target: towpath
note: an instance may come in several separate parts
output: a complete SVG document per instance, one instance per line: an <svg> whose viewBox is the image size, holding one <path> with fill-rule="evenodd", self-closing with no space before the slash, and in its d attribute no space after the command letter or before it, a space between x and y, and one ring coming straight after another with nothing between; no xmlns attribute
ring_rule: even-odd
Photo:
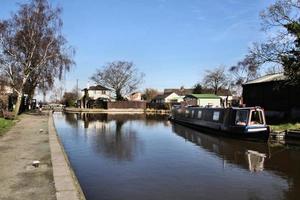
<svg viewBox="0 0 300 200"><path fill-rule="evenodd" d="M56 195L52 171L51 157L49 144L48 129L48 116L45 114L40 115L32 113L33 114L24 114L20 116L20 121L9 131L5 135L0 138L0 200L38 199L53 200L56 200ZM39 167L35 168L32 163L35 159L40 161Z"/></svg>

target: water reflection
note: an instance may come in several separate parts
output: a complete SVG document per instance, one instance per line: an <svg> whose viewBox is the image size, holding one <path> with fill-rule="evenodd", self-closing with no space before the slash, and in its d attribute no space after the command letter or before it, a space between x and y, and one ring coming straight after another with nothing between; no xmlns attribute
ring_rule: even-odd
<svg viewBox="0 0 300 200"><path fill-rule="evenodd" d="M82 122L84 123L84 128L88 129L90 126L90 124L96 125L94 124L106 124L111 121L121 121L125 122L130 121L138 121L143 123L147 126L155 126L159 120L160 121L162 122L164 126L169 126L171 125L169 121L167 120L168 116L167 115L145 114L141 113L131 114L116 114L100 113L96 114L92 113L62 113L65 117L65 121L70 125L77 128L79 123ZM95 123L93 124L93 122L97 122Z"/></svg>
<svg viewBox="0 0 300 200"><path fill-rule="evenodd" d="M85 132L92 138L92 142L94 151L107 157L113 159L120 161L128 161L133 160L136 155L143 153L143 142L138 140L136 132L131 126L123 127L126 123L134 121L138 121L148 126L154 126L157 122L157 120L164 120L164 126L170 126L170 123L166 120L167 116L163 115L130 114L111 114L103 113L99 114L83 113L70 113L68 114L64 114L66 122L70 125L75 128L81 127L89 131Z"/></svg>
<svg viewBox="0 0 300 200"><path fill-rule="evenodd" d="M222 198L233 199L297 199L300 195L300 150L298 146L283 145L279 143L266 143L217 137L199 132L177 124L171 124L166 120L167 116L138 114L134 115L118 114L82 114L56 114L55 119L56 126L64 144L73 166L77 172L88 199L125 199L218 199ZM122 187L113 187L116 185L122 185Z"/></svg>
<svg viewBox="0 0 300 200"><path fill-rule="evenodd" d="M248 162L249 170L250 171L252 172L263 171L264 167L264 163L266 156L267 155L256 151L251 150L247 150L246 154L246 158Z"/></svg>
<svg viewBox="0 0 300 200"><path fill-rule="evenodd" d="M242 168L247 169L251 172L260 172L264 170L270 171L277 175L288 179L289 189L285 193L285 199L296 199L300 197L300 147L296 146L284 145L280 143L265 143L231 139L229 138L217 137L210 135L201 133L192 129L177 124L173 124L173 131L178 135L208 151L212 152L223 160L225 169L227 163L232 163Z"/></svg>
<svg viewBox="0 0 300 200"><path fill-rule="evenodd" d="M112 129L103 128L101 129L97 129L97 133L94 138L93 146L96 152L113 159L130 161L130 160L134 159L135 155L142 152L142 142L138 140L137 136L135 131L130 128L125 129L123 126L126 122L124 121L115 121L114 128Z"/></svg>

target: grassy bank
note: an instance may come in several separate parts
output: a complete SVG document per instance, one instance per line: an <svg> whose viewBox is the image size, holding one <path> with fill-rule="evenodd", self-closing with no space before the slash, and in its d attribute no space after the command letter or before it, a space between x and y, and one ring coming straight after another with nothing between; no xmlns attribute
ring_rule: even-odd
<svg viewBox="0 0 300 200"><path fill-rule="evenodd" d="M14 125L14 121L12 120L7 120L3 118L0 118L0 136L2 135L7 131Z"/></svg>
<svg viewBox="0 0 300 200"><path fill-rule="evenodd" d="M271 131L282 131L296 129L300 129L300 123L283 123L285 124L273 125L269 126L271 127Z"/></svg>

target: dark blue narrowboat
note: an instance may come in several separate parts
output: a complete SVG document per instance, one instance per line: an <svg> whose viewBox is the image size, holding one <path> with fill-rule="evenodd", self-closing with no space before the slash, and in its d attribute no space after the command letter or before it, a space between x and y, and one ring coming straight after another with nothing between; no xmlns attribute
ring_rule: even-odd
<svg viewBox="0 0 300 200"><path fill-rule="evenodd" d="M266 123L264 112L263 108L257 107L245 107L241 108L237 107L227 108L212 108L190 107L173 107L170 117L170 120L186 125L203 130L203 128L213 130L217 134L222 134L224 133L233 136L252 138L263 138L267 139L269 136L269 127Z"/></svg>

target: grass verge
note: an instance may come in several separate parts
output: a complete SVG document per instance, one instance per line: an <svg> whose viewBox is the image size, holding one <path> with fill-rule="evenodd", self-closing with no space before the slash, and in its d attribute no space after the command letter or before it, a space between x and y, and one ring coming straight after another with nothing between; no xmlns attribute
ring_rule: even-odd
<svg viewBox="0 0 300 200"><path fill-rule="evenodd" d="M0 136L2 135L10 129L15 123L15 121L13 120L9 120L2 118L0 118Z"/></svg>
<svg viewBox="0 0 300 200"><path fill-rule="evenodd" d="M274 125L270 125L271 131L284 131L294 129L300 129L300 123L283 123L285 124Z"/></svg>

